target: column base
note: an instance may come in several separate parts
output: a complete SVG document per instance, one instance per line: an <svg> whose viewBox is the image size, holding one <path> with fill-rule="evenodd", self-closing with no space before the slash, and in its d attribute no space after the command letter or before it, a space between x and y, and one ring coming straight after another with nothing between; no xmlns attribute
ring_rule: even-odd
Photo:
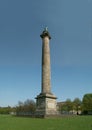
<svg viewBox="0 0 92 130"><path fill-rule="evenodd" d="M35 113L36 117L46 117L55 116L59 115L59 112L57 110L57 104L56 99L58 98L51 93L43 93L39 94L36 98L36 115Z"/></svg>

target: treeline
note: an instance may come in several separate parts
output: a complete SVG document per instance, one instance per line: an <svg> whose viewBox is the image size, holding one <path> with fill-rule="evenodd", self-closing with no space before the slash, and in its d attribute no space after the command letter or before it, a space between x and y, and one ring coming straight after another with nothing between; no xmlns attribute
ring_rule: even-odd
<svg viewBox="0 0 92 130"><path fill-rule="evenodd" d="M78 99L80 98L75 98L72 102L71 99L68 99L64 102L59 102L58 105L57 103L58 109L61 113L65 113L78 114L92 114L92 93L90 94L86 94L84 95L82 100ZM31 115L35 113L36 109L36 104L34 100L27 99L27 100L23 102L21 101L19 101L17 106L15 107L9 107L11 106L5 107L0 107L0 114L10 114L25 115Z"/></svg>
<svg viewBox="0 0 92 130"><path fill-rule="evenodd" d="M19 101L18 104L18 106L16 108L16 114L19 115L33 115L35 113L36 107L36 103L32 100L27 99L27 100L23 102Z"/></svg>
<svg viewBox="0 0 92 130"><path fill-rule="evenodd" d="M0 114L9 114L11 110L11 107L9 106L7 107L0 107Z"/></svg>
<svg viewBox="0 0 92 130"><path fill-rule="evenodd" d="M80 114L82 109L81 110L82 102L79 98L75 98L72 102L71 99L68 99L64 102L60 102L58 105L59 111L63 114Z"/></svg>
<svg viewBox="0 0 92 130"><path fill-rule="evenodd" d="M82 102L79 98L75 98L72 102L71 99L68 99L64 102L59 103L59 110L61 113L65 113L78 114L92 114L92 94L85 94L83 97Z"/></svg>
<svg viewBox="0 0 92 130"><path fill-rule="evenodd" d="M34 100L27 99L27 100L23 102L21 101L19 101L17 106L15 107L9 107L11 106L5 107L0 107L0 114L9 114L16 115L14 114L21 115L30 115L34 113L36 109L36 102L35 104Z"/></svg>

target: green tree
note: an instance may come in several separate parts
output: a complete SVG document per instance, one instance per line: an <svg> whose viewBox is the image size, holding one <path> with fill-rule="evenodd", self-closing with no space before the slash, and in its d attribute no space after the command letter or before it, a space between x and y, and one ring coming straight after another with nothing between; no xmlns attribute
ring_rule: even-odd
<svg viewBox="0 0 92 130"><path fill-rule="evenodd" d="M73 105L71 99L67 99L62 105L61 103L61 112L68 112L68 113L73 110Z"/></svg>
<svg viewBox="0 0 92 130"><path fill-rule="evenodd" d="M73 102L73 109L77 111L77 115L78 113L78 111L81 110L81 105L82 103L80 99L79 98L75 98Z"/></svg>
<svg viewBox="0 0 92 130"><path fill-rule="evenodd" d="M9 106L7 107L0 107L0 114L9 114L11 110L11 107Z"/></svg>
<svg viewBox="0 0 92 130"><path fill-rule="evenodd" d="M83 98L82 105L83 113L88 114L90 112L92 112L92 93L90 94L85 94Z"/></svg>
<svg viewBox="0 0 92 130"><path fill-rule="evenodd" d="M72 110L73 110L73 105L71 99L67 99L65 105L66 103L67 109L68 112Z"/></svg>

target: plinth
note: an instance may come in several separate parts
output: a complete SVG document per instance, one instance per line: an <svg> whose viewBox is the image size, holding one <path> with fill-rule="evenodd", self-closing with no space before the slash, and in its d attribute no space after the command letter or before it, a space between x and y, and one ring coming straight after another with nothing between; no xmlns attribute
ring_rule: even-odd
<svg viewBox="0 0 92 130"><path fill-rule="evenodd" d="M56 100L57 98L52 94L41 94L37 96L36 99L37 100L36 103L37 106L36 111L36 116L39 117L43 117L56 116L58 114L57 109L57 104Z"/></svg>

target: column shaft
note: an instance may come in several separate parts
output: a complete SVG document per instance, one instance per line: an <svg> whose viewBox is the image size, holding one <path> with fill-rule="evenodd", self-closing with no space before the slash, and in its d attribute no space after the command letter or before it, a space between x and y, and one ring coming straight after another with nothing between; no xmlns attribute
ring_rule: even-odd
<svg viewBox="0 0 92 130"><path fill-rule="evenodd" d="M50 53L49 42L49 38L50 37L46 36L42 39L42 93L50 93L51 91L51 80L50 67Z"/></svg>

